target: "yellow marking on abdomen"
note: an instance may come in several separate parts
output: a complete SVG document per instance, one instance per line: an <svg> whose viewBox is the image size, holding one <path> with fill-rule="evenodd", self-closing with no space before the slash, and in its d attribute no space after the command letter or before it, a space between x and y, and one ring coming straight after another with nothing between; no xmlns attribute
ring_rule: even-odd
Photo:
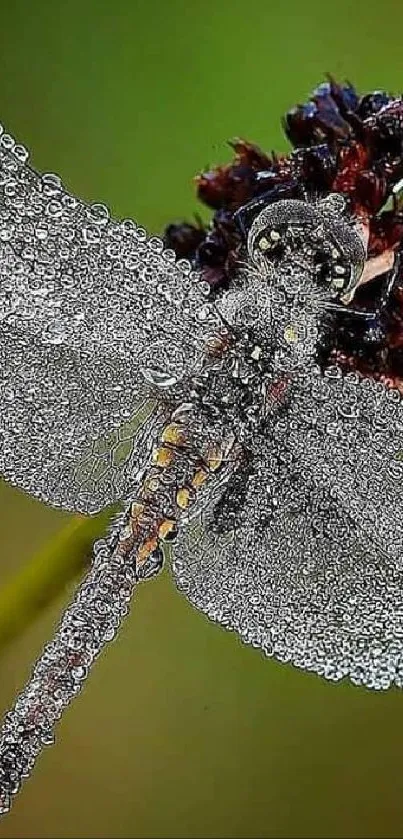
<svg viewBox="0 0 403 839"><path fill-rule="evenodd" d="M168 447L163 445L158 447L153 450L152 456L152 460L153 464L162 468L165 468L171 465L174 459L174 451Z"/></svg>
<svg viewBox="0 0 403 839"><path fill-rule="evenodd" d="M139 547L137 551L137 561L141 564L145 562L150 555L158 546L158 539L157 535L151 535L145 539Z"/></svg>
<svg viewBox="0 0 403 839"><path fill-rule="evenodd" d="M167 518L168 519L163 520L159 526L158 531L158 537L163 540L168 538L173 535L176 530L176 520Z"/></svg>
<svg viewBox="0 0 403 839"><path fill-rule="evenodd" d="M193 500L193 494L190 489L191 488L186 487L182 487L177 490L176 497L176 502L178 507L182 510L186 509L190 505Z"/></svg>
<svg viewBox="0 0 403 839"><path fill-rule="evenodd" d="M183 428L177 423L171 423L166 426L161 435L161 442L170 444L176 446L183 446L186 441L186 436Z"/></svg>
<svg viewBox="0 0 403 839"><path fill-rule="evenodd" d="M191 484L194 489L198 489L204 484L208 477L208 471L203 468L198 468L194 474L191 480Z"/></svg>

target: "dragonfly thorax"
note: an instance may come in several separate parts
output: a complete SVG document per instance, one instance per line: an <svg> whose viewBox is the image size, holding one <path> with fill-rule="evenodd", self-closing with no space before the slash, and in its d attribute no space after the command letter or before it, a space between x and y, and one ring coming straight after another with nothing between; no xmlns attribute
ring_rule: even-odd
<svg viewBox="0 0 403 839"><path fill-rule="evenodd" d="M235 351L239 353L242 359L238 364L241 369L255 359L258 366L276 379L285 373L289 374L309 365L315 361L317 340L321 323L324 316L327 298L323 289L319 289L313 275L290 263L284 263L274 269L269 263L265 268L265 274L251 270L245 271L232 288L223 298L220 305L221 313L239 338L235 343Z"/></svg>

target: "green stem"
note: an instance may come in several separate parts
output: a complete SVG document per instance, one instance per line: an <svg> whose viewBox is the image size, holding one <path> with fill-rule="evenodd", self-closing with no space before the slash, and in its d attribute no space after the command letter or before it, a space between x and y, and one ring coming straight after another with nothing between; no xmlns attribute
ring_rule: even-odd
<svg viewBox="0 0 403 839"><path fill-rule="evenodd" d="M65 587L75 577L88 565L91 557L92 543L105 532L111 517L111 510L109 509L94 517L85 518L75 517L52 542L34 556L23 569L10 580L0 591L0 654L9 642L24 632L27 627L37 616Z"/></svg>

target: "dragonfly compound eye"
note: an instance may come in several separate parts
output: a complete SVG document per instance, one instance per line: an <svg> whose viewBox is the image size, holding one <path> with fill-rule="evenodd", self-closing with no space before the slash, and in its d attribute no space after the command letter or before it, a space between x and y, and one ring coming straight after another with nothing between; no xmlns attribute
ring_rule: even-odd
<svg viewBox="0 0 403 839"><path fill-rule="evenodd" d="M358 284L363 270L366 258L365 245L353 218L346 213L347 205L342 195L332 193L326 199L313 203L293 199L281 200L264 208L253 222L248 237L248 253L253 262L260 266L263 260L275 265L281 261L294 262L314 276L328 291L331 298L351 296Z"/></svg>

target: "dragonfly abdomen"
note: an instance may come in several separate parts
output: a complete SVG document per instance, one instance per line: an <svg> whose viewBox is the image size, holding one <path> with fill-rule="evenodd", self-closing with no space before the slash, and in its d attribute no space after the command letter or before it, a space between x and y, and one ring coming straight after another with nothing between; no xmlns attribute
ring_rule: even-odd
<svg viewBox="0 0 403 839"><path fill-rule="evenodd" d="M181 406L174 411L170 420L164 427L153 449L149 465L144 475L135 498L131 502L123 522L117 548L120 553L130 557L136 566L139 576L148 576L148 569L155 571L155 564L160 567L163 562L163 543L171 541L177 536L178 528L209 483L223 465L225 444L213 441L204 442L198 432L199 425L189 411L190 406Z"/></svg>

